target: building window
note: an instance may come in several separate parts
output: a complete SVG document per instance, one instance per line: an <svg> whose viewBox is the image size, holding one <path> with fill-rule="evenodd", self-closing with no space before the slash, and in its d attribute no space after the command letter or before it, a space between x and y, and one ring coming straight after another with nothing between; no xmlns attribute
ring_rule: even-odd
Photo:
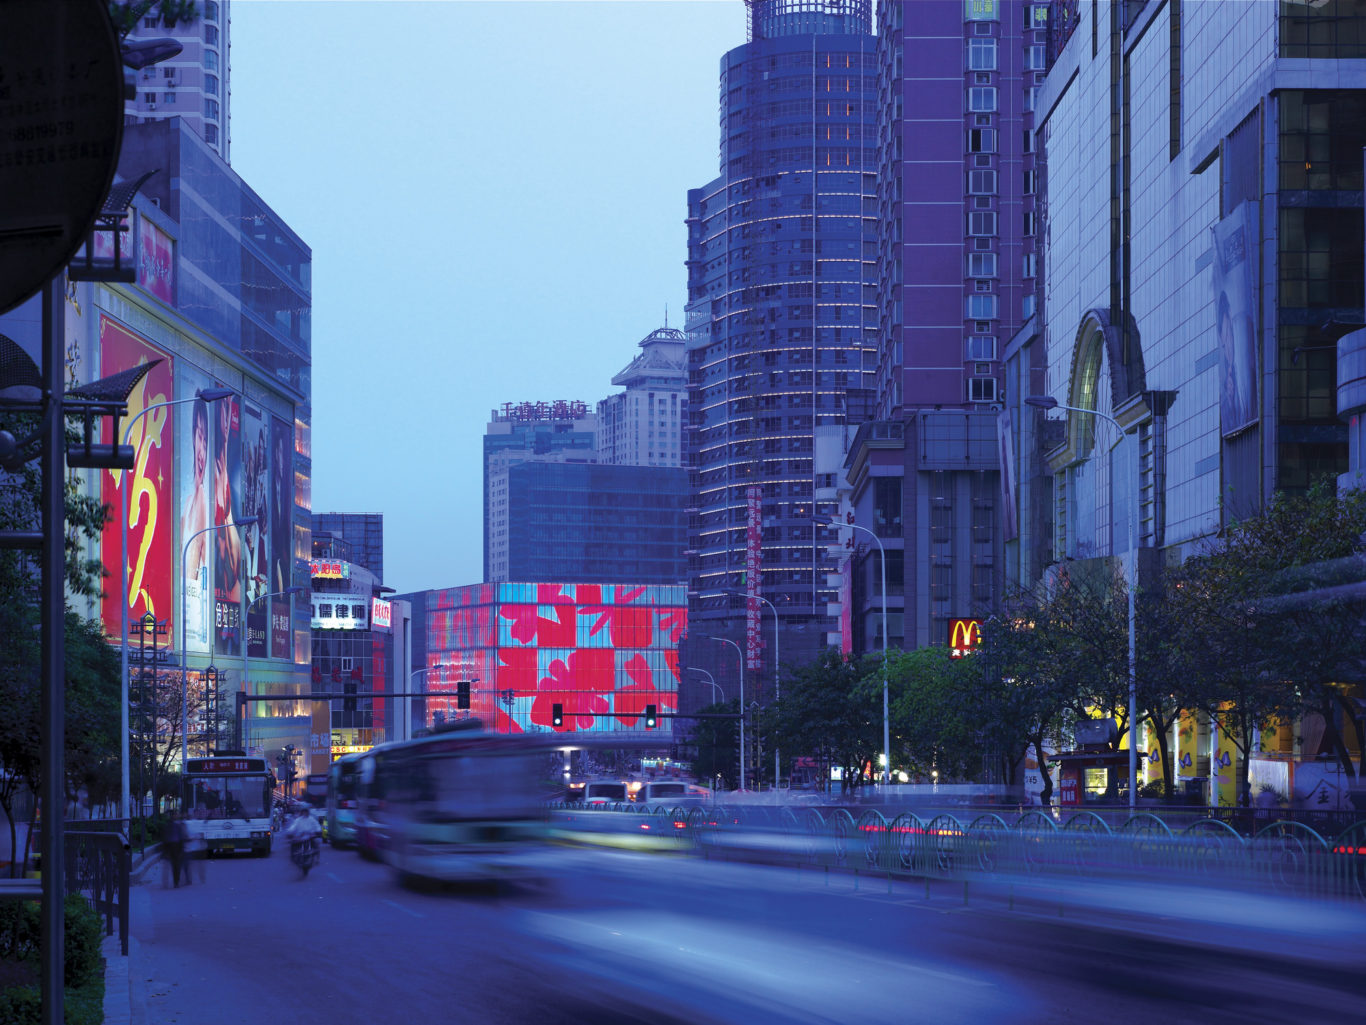
<svg viewBox="0 0 1366 1025"><path fill-rule="evenodd" d="M214 0L206 0L204 7L204 20L207 22L215 22L219 20L219 4Z"/></svg>
<svg viewBox="0 0 1366 1025"><path fill-rule="evenodd" d="M1022 300L1022 319L1027 320L1034 315L1036 307L1036 296L1032 293L1027 293Z"/></svg>
<svg viewBox="0 0 1366 1025"><path fill-rule="evenodd" d="M994 236L997 231L997 214L993 211L971 211L968 215L968 234L972 236Z"/></svg>
<svg viewBox="0 0 1366 1025"><path fill-rule="evenodd" d="M219 30L217 26L207 23L204 27L204 42L208 45L215 46L219 45Z"/></svg>
<svg viewBox="0 0 1366 1025"><path fill-rule="evenodd" d="M1047 28L1048 22L1048 6L1037 5L1030 8L1032 27L1036 29L1043 29Z"/></svg>
<svg viewBox="0 0 1366 1025"><path fill-rule="evenodd" d="M983 253L968 253L968 276L975 278L995 278L998 272L997 254L991 252Z"/></svg>
<svg viewBox="0 0 1366 1025"><path fill-rule="evenodd" d="M969 112L994 112L997 108L997 92L995 88L981 87L973 87L968 90Z"/></svg>
<svg viewBox="0 0 1366 1025"><path fill-rule="evenodd" d="M997 382L993 377L975 377L969 379L969 400L975 402L995 402L997 394L996 390Z"/></svg>
<svg viewBox="0 0 1366 1025"><path fill-rule="evenodd" d="M983 22L999 20L999 9L1001 0L964 0L965 8L965 20Z"/></svg>
<svg viewBox="0 0 1366 1025"><path fill-rule="evenodd" d="M1032 170L1026 170L1023 175L1023 191L1026 195L1035 193L1036 189L1036 172Z"/></svg>
<svg viewBox="0 0 1366 1025"><path fill-rule="evenodd" d="M206 50L203 55L205 69L215 72L218 68L218 54L212 50Z"/></svg>
<svg viewBox="0 0 1366 1025"><path fill-rule="evenodd" d="M143 97L144 103L155 104L157 96L157 93L146 93Z"/></svg>
<svg viewBox="0 0 1366 1025"><path fill-rule="evenodd" d="M1042 44L1033 44L1028 47L1026 53L1026 70L1044 70L1046 67L1046 47Z"/></svg>
<svg viewBox="0 0 1366 1025"><path fill-rule="evenodd" d="M972 129L969 133L969 151L975 153L994 153L996 149L996 133L994 129Z"/></svg>
<svg viewBox="0 0 1366 1025"><path fill-rule="evenodd" d="M992 336L974 336L967 337L967 355L969 360L977 361L978 360L987 361L996 360L996 338Z"/></svg>
<svg viewBox="0 0 1366 1025"><path fill-rule="evenodd" d="M219 81L217 77L207 73L204 78L204 90L207 95L217 96L219 91Z"/></svg>
<svg viewBox="0 0 1366 1025"><path fill-rule="evenodd" d="M1026 237L1033 236L1036 230L1036 214L1033 212L1025 212L1023 216L1023 232Z"/></svg>
<svg viewBox="0 0 1366 1025"><path fill-rule="evenodd" d="M970 38L968 46L968 68L974 70L988 71L997 69L997 44L995 39L988 39Z"/></svg>
<svg viewBox="0 0 1366 1025"><path fill-rule="evenodd" d="M218 142L218 126L213 124L206 124L204 127L204 136L206 143L213 146L217 146Z"/></svg>
<svg viewBox="0 0 1366 1025"><path fill-rule="evenodd" d="M980 320L993 319L997 317L997 297L993 295L984 295L975 294L967 296L967 319Z"/></svg>
<svg viewBox="0 0 1366 1025"><path fill-rule="evenodd" d="M978 195L991 195L997 192L997 172L993 170L971 170L969 174L969 194Z"/></svg>
<svg viewBox="0 0 1366 1025"><path fill-rule="evenodd" d="M1023 277L1028 278L1032 278L1036 276L1037 272L1037 254L1033 253L1028 253L1023 256Z"/></svg>
<svg viewBox="0 0 1366 1025"><path fill-rule="evenodd" d="M219 105L217 100L206 98L204 102L204 116L209 119L218 119L219 115Z"/></svg>

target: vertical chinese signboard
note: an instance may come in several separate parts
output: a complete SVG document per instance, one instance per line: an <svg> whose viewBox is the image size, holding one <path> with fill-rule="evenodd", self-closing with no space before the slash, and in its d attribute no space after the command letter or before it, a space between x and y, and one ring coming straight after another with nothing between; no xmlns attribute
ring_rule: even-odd
<svg viewBox="0 0 1366 1025"><path fill-rule="evenodd" d="M121 628L121 600L126 602L130 624L149 613L169 627L173 626L172 547L174 530L171 487L174 454L170 418L172 407L162 407L138 418L129 437L136 459L128 481L121 470L107 470L101 476L101 499L112 511L120 508L120 488L127 486L128 508L128 592L121 596L121 534L115 513L101 537L101 558L111 575L106 585L101 612L106 636L117 637ZM141 380L128 398L129 423L150 406L172 400L173 377L171 357L103 314L99 324L101 371L105 376L156 360L162 360ZM106 436L106 444L116 440Z"/></svg>
<svg viewBox="0 0 1366 1025"><path fill-rule="evenodd" d="M758 595L760 583L762 560L762 487L753 484L747 490L746 571L746 669L757 670L761 668L761 622Z"/></svg>
<svg viewBox="0 0 1366 1025"><path fill-rule="evenodd" d="M291 527L294 507L293 484L293 438L291 424L281 419L271 416L270 421L270 569L269 592L278 595L292 585ZM291 658L293 654L291 639L290 609L288 596L269 599L271 610L271 652L274 658Z"/></svg>

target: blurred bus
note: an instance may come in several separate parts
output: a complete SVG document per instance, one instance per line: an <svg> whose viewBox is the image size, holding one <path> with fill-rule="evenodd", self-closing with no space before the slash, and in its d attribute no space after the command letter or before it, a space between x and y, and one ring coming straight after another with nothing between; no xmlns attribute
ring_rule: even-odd
<svg viewBox="0 0 1366 1025"><path fill-rule="evenodd" d="M271 799L276 780L265 758L233 754L218 754L210 757L187 759L183 775L184 805L188 827L194 839L202 840L206 851L249 850L264 857L271 851Z"/></svg>
<svg viewBox="0 0 1366 1025"><path fill-rule="evenodd" d="M431 735L375 749L361 760L361 842L392 867L401 880L417 878L445 881L541 875L546 864L547 814L544 799L545 754L554 744L553 738L487 733L477 719L459 721Z"/></svg>
<svg viewBox="0 0 1366 1025"><path fill-rule="evenodd" d="M355 843L360 794L360 777L362 754L356 753L343 756L332 763L327 774L326 811L326 831L329 842L335 846L347 846Z"/></svg>

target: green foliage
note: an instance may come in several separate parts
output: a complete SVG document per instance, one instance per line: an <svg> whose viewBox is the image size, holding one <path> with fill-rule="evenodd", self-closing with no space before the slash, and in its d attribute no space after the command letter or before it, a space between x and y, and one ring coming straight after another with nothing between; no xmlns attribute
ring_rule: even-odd
<svg viewBox="0 0 1366 1025"><path fill-rule="evenodd" d="M882 724L881 701L882 662L880 656L860 660L849 658L831 647L811 663L784 674L782 701L772 706L767 720L771 732L769 743L779 743L786 754L816 757L821 763L842 766L845 789L859 784L864 767L875 763L881 748Z"/></svg>
<svg viewBox="0 0 1366 1025"><path fill-rule="evenodd" d="M64 962L63 966L65 1022L69 1025L98 1025L103 1020L104 968L101 946L104 930L100 917L80 895L69 895L64 902ZM0 959L26 969L25 974L36 978L40 957L40 904L35 901L0 900ZM0 1025L37 1025L42 1020L40 988L36 985L19 985L0 990Z"/></svg>
<svg viewBox="0 0 1366 1025"><path fill-rule="evenodd" d="M954 659L947 648L932 647L894 653L889 666L890 716L897 752L914 768L927 775L933 766L942 782L976 779L982 769L990 743L989 728L974 697L980 673L971 658ZM894 755L894 764L902 760Z"/></svg>
<svg viewBox="0 0 1366 1025"><path fill-rule="evenodd" d="M720 776L724 789L735 789L738 782L738 719L702 719L697 721L688 743L693 749L693 772L698 781L710 783ZM713 704L700 711L710 714L739 714L739 700L732 701Z"/></svg>
<svg viewBox="0 0 1366 1025"><path fill-rule="evenodd" d="M108 7L111 20L120 39L124 39L146 17L157 17L166 30L172 29L179 23L189 23L198 19L200 14L197 2L193 0L109 0Z"/></svg>

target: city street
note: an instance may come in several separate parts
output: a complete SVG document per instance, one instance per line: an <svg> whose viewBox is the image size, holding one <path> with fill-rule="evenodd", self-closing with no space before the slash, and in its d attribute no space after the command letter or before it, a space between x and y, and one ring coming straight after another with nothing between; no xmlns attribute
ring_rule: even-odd
<svg viewBox="0 0 1366 1025"><path fill-rule="evenodd" d="M965 896L962 884L889 883L884 879L616 852L555 848L549 852L558 874L544 886L508 890L400 888L385 867L328 848L318 869L302 881L280 849L268 860L226 859L209 862L207 884L168 890L156 879L135 889L132 962L133 1022L209 1025L270 1017L302 1021L361 1022L919 1022L1112 1023L1285 1021L1357 1016L1366 993L1357 908L1327 908L1347 938L1339 948L1298 944L1295 933L1323 936L1313 921L1277 923L1298 907L1282 901L1268 919L1267 906L1249 904L1247 925L1232 930L1225 914L1202 926L1197 918L1143 912L1147 899L1136 887L1121 912L1106 913L1095 894L1069 905L1008 898L1003 890Z"/></svg>

